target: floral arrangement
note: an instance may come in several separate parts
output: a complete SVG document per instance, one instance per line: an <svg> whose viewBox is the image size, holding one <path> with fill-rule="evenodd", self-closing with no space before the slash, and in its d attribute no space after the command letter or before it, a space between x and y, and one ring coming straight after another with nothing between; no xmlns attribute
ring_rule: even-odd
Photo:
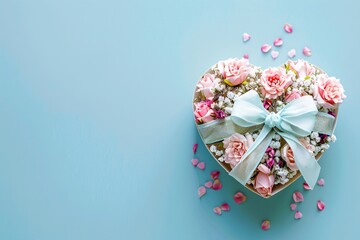
<svg viewBox="0 0 360 240"><path fill-rule="evenodd" d="M303 96L312 96L316 104L318 111L336 117L338 105L346 98L343 87L338 79L329 76L319 68L304 60L288 61L282 66L263 70L250 64L246 58L238 59L234 58L219 62L200 78L196 86L194 101L194 117L198 126L222 119L231 116L235 100L252 89L258 93L265 109L269 112L278 112L292 101ZM282 188L300 176L291 147L282 138L279 134L275 134L260 163L247 183L247 187L265 197L272 196L274 188ZM259 135L259 129L241 134L236 132L220 141L206 145L211 153L222 166L228 171L234 168L241 160L244 155ZM309 135L298 140L316 159L329 147L329 143L336 140L335 135L327 135L314 131Z"/></svg>

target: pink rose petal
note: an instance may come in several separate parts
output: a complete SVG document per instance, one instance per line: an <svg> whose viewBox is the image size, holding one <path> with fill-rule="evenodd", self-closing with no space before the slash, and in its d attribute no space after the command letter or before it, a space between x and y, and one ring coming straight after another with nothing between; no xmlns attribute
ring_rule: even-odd
<svg viewBox="0 0 360 240"><path fill-rule="evenodd" d="M271 51L271 55L273 59L275 59L279 56L279 52L277 51L273 51L275 50Z"/></svg>
<svg viewBox="0 0 360 240"><path fill-rule="evenodd" d="M272 45L267 44L263 44L261 48L261 50L264 54L265 53L269 52L272 47L270 46Z"/></svg>
<svg viewBox="0 0 360 240"><path fill-rule="evenodd" d="M212 171L210 174L211 178L214 180L219 178L220 172L221 171L214 170L216 171Z"/></svg>
<svg viewBox="0 0 360 240"><path fill-rule="evenodd" d="M288 53L288 55L291 59L292 58L296 56L296 50L295 49L291 49Z"/></svg>
<svg viewBox="0 0 360 240"><path fill-rule="evenodd" d="M198 164L199 160L196 158L194 159L192 159L191 162L193 166L196 166Z"/></svg>
<svg viewBox="0 0 360 240"><path fill-rule="evenodd" d="M319 200L317 202L317 206L318 210L323 211L325 208L325 203L323 201Z"/></svg>
<svg viewBox="0 0 360 240"><path fill-rule="evenodd" d="M305 182L303 184L303 188L306 190L311 190L310 186Z"/></svg>
<svg viewBox="0 0 360 240"><path fill-rule="evenodd" d="M290 204L290 208L292 211L296 210L297 206L295 203L291 203L293 204Z"/></svg>
<svg viewBox="0 0 360 240"><path fill-rule="evenodd" d="M236 194L235 192L234 198L233 196L235 202L238 204L240 204L246 201L247 197L242 193L241 192L237 192Z"/></svg>
<svg viewBox="0 0 360 240"><path fill-rule="evenodd" d="M283 44L283 40L281 38L277 38L275 39L273 45L274 43L274 46L278 47L282 45Z"/></svg>
<svg viewBox="0 0 360 240"><path fill-rule="evenodd" d="M222 213L222 212L221 208L217 206L217 208L216 206L213 210L215 214L216 212L217 215L221 215Z"/></svg>
<svg viewBox="0 0 360 240"><path fill-rule="evenodd" d="M270 221L268 220L264 220L261 225L262 230L266 230L270 229Z"/></svg>
<svg viewBox="0 0 360 240"><path fill-rule="evenodd" d="M193 153L195 154L197 150L198 146L198 144L194 144L193 147Z"/></svg>
<svg viewBox="0 0 360 240"><path fill-rule="evenodd" d="M304 201L304 197L303 197L302 193L301 193L297 191L298 192L294 192L293 195L293 199L296 203L299 202L303 202Z"/></svg>
<svg viewBox="0 0 360 240"><path fill-rule="evenodd" d="M201 163L198 163L197 167L202 170L206 169L205 168L205 163L203 162L199 162Z"/></svg>
<svg viewBox="0 0 360 240"><path fill-rule="evenodd" d="M204 184L206 188L212 188L213 184L211 181L209 181Z"/></svg>
<svg viewBox="0 0 360 240"><path fill-rule="evenodd" d="M288 33L292 33L293 31L292 25L288 23L287 22L284 26L284 30Z"/></svg>
<svg viewBox="0 0 360 240"><path fill-rule="evenodd" d="M222 211L230 211L230 207L228 203L223 203L220 207Z"/></svg>
<svg viewBox="0 0 360 240"><path fill-rule="evenodd" d="M303 52L304 55L310 57L312 54L311 50L307 47L304 47L302 52Z"/></svg>
<svg viewBox="0 0 360 240"><path fill-rule="evenodd" d="M302 214L300 211L296 211L294 217L296 219L301 219L303 215Z"/></svg>
<svg viewBox="0 0 360 240"><path fill-rule="evenodd" d="M244 33L243 36L243 42L246 42L251 39L251 37L248 33Z"/></svg>
<svg viewBox="0 0 360 240"><path fill-rule="evenodd" d="M325 180L321 178L321 179L318 180L317 183L319 186L324 186L325 182Z"/></svg>
<svg viewBox="0 0 360 240"><path fill-rule="evenodd" d="M222 188L222 184L219 179L215 179L213 183L212 189L213 188L215 190L220 190Z"/></svg>
<svg viewBox="0 0 360 240"><path fill-rule="evenodd" d="M203 195L207 194L206 193L206 188L204 186L200 186L198 189L198 195L200 199Z"/></svg>
<svg viewBox="0 0 360 240"><path fill-rule="evenodd" d="M244 54L243 57L243 58L248 59L249 59L249 55L248 54Z"/></svg>

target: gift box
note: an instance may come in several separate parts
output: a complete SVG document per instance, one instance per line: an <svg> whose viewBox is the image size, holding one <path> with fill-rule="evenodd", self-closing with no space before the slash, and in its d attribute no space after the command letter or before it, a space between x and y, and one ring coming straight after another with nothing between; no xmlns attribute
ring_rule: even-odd
<svg viewBox="0 0 360 240"><path fill-rule="evenodd" d="M339 106L346 97L343 87L337 78L328 76L322 69L304 60L290 61L279 67L269 68L264 70L249 63L247 59L238 59L234 58L219 62L210 68L197 82L193 100L193 108L196 125L202 140L213 157L230 175L253 192L263 197L267 198L281 191L302 176L311 189L315 186L321 167L317 161L329 147L330 142L334 142L336 138L334 134Z"/></svg>

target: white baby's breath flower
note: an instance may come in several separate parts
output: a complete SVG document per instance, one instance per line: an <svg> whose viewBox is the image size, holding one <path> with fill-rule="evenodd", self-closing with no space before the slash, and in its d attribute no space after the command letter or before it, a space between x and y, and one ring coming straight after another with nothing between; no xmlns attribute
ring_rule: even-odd
<svg viewBox="0 0 360 240"><path fill-rule="evenodd" d="M327 149L331 146L328 144L322 144L321 147L323 149Z"/></svg>
<svg viewBox="0 0 360 240"><path fill-rule="evenodd" d="M212 152L216 152L217 151L217 147L215 145L211 145L210 148L211 153Z"/></svg>
<svg viewBox="0 0 360 240"><path fill-rule="evenodd" d="M331 141L333 142L337 141L335 140L337 139L335 135L331 135Z"/></svg>
<svg viewBox="0 0 360 240"><path fill-rule="evenodd" d="M274 142L274 146L273 144L274 148L273 146L274 149L279 149L281 145L279 141Z"/></svg>
<svg viewBox="0 0 360 240"><path fill-rule="evenodd" d="M312 132L310 136L312 139L317 138L319 136L318 132Z"/></svg>
<svg viewBox="0 0 360 240"><path fill-rule="evenodd" d="M223 96L219 96L218 101L219 102L223 102L224 101L224 97Z"/></svg>
<svg viewBox="0 0 360 240"><path fill-rule="evenodd" d="M306 87L310 86L311 82L310 80L306 80L305 82L304 80L304 86Z"/></svg>
<svg viewBox="0 0 360 240"><path fill-rule="evenodd" d="M231 114L232 112L232 108L230 107L225 107L225 111L227 114Z"/></svg>
<svg viewBox="0 0 360 240"><path fill-rule="evenodd" d="M227 96L229 99L233 99L235 96L236 95L232 92L227 92Z"/></svg>
<svg viewBox="0 0 360 240"><path fill-rule="evenodd" d="M224 157L220 157L217 159L221 162L223 162L224 161Z"/></svg>
<svg viewBox="0 0 360 240"><path fill-rule="evenodd" d="M275 152L275 156L278 157L282 156L281 155L280 150L276 150Z"/></svg>
<svg viewBox="0 0 360 240"><path fill-rule="evenodd" d="M224 100L225 105L226 104L229 104L231 102L229 98L226 97Z"/></svg>
<svg viewBox="0 0 360 240"><path fill-rule="evenodd" d="M216 151L216 156L222 156L223 154L223 152L221 151Z"/></svg>

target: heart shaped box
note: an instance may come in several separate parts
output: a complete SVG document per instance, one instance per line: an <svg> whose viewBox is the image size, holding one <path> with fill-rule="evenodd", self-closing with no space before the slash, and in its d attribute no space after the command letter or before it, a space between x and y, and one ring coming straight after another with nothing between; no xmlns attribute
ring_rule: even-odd
<svg viewBox="0 0 360 240"><path fill-rule="evenodd" d="M331 120L325 122L318 118L316 124L321 129L326 128L328 135L313 131L307 136L299 139L312 156L318 160L329 146L329 143L335 141L335 137L332 133L335 128L339 105L345 97L344 90L338 79L329 76L318 67L303 60L289 61L282 66L275 68L269 68L263 71L258 67L251 65L247 59L238 59L234 58L219 62L209 69L200 79L197 84L193 99L195 122L200 135L208 150L217 162L229 173L242 161L242 157L255 141L261 129L249 129L249 132L243 133L229 132L229 129L222 129L220 124L230 118L235 102L249 91L256 91L260 98L265 109L270 113L279 111L294 100L303 96L311 96L316 104L317 110ZM264 198L268 198L284 189L295 181L302 175L297 167L292 150L283 138L276 134L250 179L244 185L250 190ZM206 144L210 135L225 135L218 141ZM205 126L217 125L217 128L212 129L205 134L203 128ZM237 128L231 127L230 131Z"/></svg>

